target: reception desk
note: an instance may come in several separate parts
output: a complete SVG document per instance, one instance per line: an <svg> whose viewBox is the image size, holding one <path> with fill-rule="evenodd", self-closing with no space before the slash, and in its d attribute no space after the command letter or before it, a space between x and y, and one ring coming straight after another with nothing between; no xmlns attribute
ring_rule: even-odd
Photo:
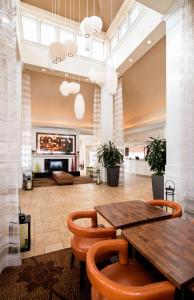
<svg viewBox="0 0 194 300"><path fill-rule="evenodd" d="M131 159L125 158L125 171L127 171L127 172L139 175L145 175L150 176L151 174L150 168L147 162L143 159L138 160L134 159Z"/></svg>

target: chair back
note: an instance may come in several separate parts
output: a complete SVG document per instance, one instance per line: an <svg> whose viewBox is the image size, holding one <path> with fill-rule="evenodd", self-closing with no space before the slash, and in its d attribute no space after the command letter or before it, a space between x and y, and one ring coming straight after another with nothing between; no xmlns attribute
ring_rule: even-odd
<svg viewBox="0 0 194 300"><path fill-rule="evenodd" d="M153 283L142 286L128 286L117 282L110 279L103 274L103 272L99 271L96 265L96 258L100 255L113 251L114 252L118 252L119 256L119 264L128 266L128 243L124 240L118 239L116 240L102 241L94 244L89 250L87 254L87 261L86 259L87 267L87 273L90 281L93 287L98 293L104 297L109 300L157 300L174 300L175 288L170 282L166 281ZM113 265L110 266L113 267Z"/></svg>
<svg viewBox="0 0 194 300"><path fill-rule="evenodd" d="M164 206L169 207L173 209L173 212L171 216L172 218L181 217L182 215L182 209L181 205L175 202L166 200L162 200L158 199L159 200L152 200L148 202L150 204L154 206Z"/></svg>

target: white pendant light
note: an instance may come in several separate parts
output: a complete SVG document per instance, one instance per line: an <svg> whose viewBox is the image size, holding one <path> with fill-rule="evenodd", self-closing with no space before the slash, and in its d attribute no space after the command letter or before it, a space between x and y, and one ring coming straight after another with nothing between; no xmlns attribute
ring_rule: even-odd
<svg viewBox="0 0 194 300"><path fill-rule="evenodd" d="M64 44L63 44L59 42L54 42L49 45L49 57L51 61L55 64L57 64L59 62L63 61L66 57L67 55L66 50Z"/></svg>
<svg viewBox="0 0 194 300"><path fill-rule="evenodd" d="M107 90L110 95L112 95L116 94L118 83L118 78L116 70L111 66L109 66L107 71L106 80L107 86Z"/></svg>
<svg viewBox="0 0 194 300"><path fill-rule="evenodd" d="M76 118L79 120L83 119L85 111L85 102L83 97L82 94L78 94L75 99L74 106L74 110Z"/></svg>
<svg viewBox="0 0 194 300"><path fill-rule="evenodd" d="M70 93L69 83L67 81L63 81L59 88L60 91L63 96L68 96Z"/></svg>
<svg viewBox="0 0 194 300"><path fill-rule="evenodd" d="M76 43L72 40L66 40L64 43L65 49L68 57L72 57L76 56L76 55L78 51L78 47Z"/></svg>
<svg viewBox="0 0 194 300"><path fill-rule="evenodd" d="M71 82L70 84L69 82L69 90L71 94L78 94L80 90L80 84L79 84L75 82Z"/></svg>
<svg viewBox="0 0 194 300"><path fill-rule="evenodd" d="M102 19L100 17L96 16L92 16L91 18L90 16L91 27L92 25L93 33L94 35L100 33L100 32L102 29L102 24L103 26Z"/></svg>
<svg viewBox="0 0 194 300"><path fill-rule="evenodd" d="M80 29L82 33L85 37L85 38L89 38L93 33L94 29L93 25L91 21L91 18L89 17L85 17L82 21L80 25Z"/></svg>

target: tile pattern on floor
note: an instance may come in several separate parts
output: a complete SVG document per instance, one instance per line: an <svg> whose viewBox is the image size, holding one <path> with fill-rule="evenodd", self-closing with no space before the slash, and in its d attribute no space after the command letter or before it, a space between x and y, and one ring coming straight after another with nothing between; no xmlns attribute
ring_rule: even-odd
<svg viewBox="0 0 194 300"><path fill-rule="evenodd" d="M125 180L125 186L119 187L110 187L105 184L97 185L93 183L88 184L59 186L42 187L36 188L31 191L20 191L20 205L23 213L31 215L31 237L32 241L31 246L31 251L22 253L23 258L46 253L70 247L70 240L71 234L68 230L66 223L68 214L73 211L86 210L93 210L94 206L97 205L105 204L122 201L135 200L148 200L152 199L151 181L150 177L130 175L128 175ZM98 216L99 223L107 226L111 226L100 216ZM82 225L87 226L89 220L85 219L77 222Z"/></svg>

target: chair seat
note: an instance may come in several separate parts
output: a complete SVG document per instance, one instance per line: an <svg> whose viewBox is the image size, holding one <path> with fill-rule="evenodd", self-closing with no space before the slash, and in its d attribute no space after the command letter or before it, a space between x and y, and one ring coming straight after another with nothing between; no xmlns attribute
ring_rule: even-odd
<svg viewBox="0 0 194 300"><path fill-rule="evenodd" d="M131 260L127 265L122 265L119 263L115 263L104 268L104 269L100 271L107 277L111 280L120 284L128 286L141 286L156 282L155 278L147 271L146 271L144 267L136 261L135 260ZM91 296L92 294L92 300L108 300L107 298L103 297L92 287Z"/></svg>
<svg viewBox="0 0 194 300"><path fill-rule="evenodd" d="M103 237L97 238L90 238L80 237L75 235L71 238L71 242L72 252L78 259L82 261L86 261L86 258L87 252L91 246L100 241L109 239L107 237L101 238ZM99 257L99 261L100 261L107 258L107 257L111 257L109 253L105 255Z"/></svg>

